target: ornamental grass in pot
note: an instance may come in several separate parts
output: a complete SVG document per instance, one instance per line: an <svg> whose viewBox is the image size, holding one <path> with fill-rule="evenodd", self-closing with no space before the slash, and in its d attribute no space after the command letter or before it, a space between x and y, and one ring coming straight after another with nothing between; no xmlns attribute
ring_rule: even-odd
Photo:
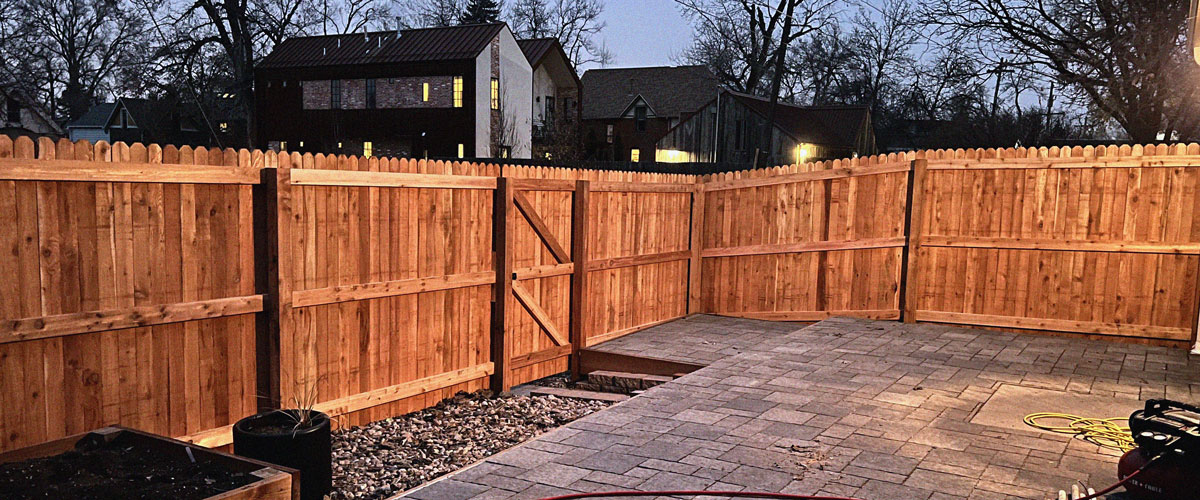
<svg viewBox="0 0 1200 500"><path fill-rule="evenodd" d="M292 399L293 408L266 411L239 420L233 427L234 454L299 470L301 500L319 500L332 490L332 470L331 423L328 415L314 409L316 401L315 383L302 397Z"/></svg>

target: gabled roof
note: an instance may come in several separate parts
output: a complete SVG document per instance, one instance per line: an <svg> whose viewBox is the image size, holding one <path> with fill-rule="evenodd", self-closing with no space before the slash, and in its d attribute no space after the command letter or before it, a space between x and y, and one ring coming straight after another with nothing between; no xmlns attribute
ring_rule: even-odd
<svg viewBox="0 0 1200 500"><path fill-rule="evenodd" d="M57 122L52 119L50 114L26 94L14 88L9 88L4 86L0 86L0 101L2 106L4 99L13 99L20 103L24 108L28 110L51 131L56 134L63 134L63 129Z"/></svg>
<svg viewBox="0 0 1200 500"><path fill-rule="evenodd" d="M112 113L116 107L116 103L102 103L95 104L85 113L75 120L67 124L66 129L79 128L103 128L107 124Z"/></svg>
<svg viewBox="0 0 1200 500"><path fill-rule="evenodd" d="M574 82L576 86L580 86L580 80L572 62L557 38L552 37L518 40L518 44L534 71L541 65L546 62L546 58L552 54L558 54L562 62L561 67L557 65L546 66L552 75L557 73L557 78L567 74Z"/></svg>
<svg viewBox="0 0 1200 500"><path fill-rule="evenodd" d="M660 67L597 69L587 71L582 77L583 95L583 119L602 119L619 118L637 95L641 95L660 117L675 117L698 110L717 95L720 86L715 76L705 66L679 66L675 67Z"/></svg>
<svg viewBox="0 0 1200 500"><path fill-rule="evenodd" d="M545 38L538 38L522 40L518 40L518 44L529 62L531 66L537 66L548 53L558 45L561 51L558 39L553 37L547 37Z"/></svg>
<svg viewBox="0 0 1200 500"><path fill-rule="evenodd" d="M870 112L868 106L854 105L816 106L799 106L789 103L777 102L775 121L776 126L799 142L804 142L842 148L856 149L863 128L869 124ZM724 95L729 95L756 113L764 117L768 116L770 108L770 101L764 98L727 90Z"/></svg>
<svg viewBox="0 0 1200 500"><path fill-rule="evenodd" d="M483 24L390 31L290 38L275 46L274 50L258 64L258 68L302 67L458 60L475 58L507 24L501 23Z"/></svg>

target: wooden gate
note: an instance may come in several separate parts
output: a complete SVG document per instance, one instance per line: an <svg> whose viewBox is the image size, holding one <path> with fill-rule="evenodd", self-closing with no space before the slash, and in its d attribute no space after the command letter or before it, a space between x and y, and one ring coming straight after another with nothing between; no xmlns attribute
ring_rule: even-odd
<svg viewBox="0 0 1200 500"><path fill-rule="evenodd" d="M506 360L497 367L493 387L505 391L514 385L563 371L565 359L581 346L582 291L586 277L583 263L586 229L587 181L499 178L494 210L497 259L497 288L496 315L493 334L494 358Z"/></svg>

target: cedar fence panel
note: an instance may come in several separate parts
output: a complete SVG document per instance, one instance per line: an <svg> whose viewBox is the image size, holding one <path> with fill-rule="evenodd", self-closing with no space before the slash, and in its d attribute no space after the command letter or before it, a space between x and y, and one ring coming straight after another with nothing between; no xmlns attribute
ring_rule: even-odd
<svg viewBox="0 0 1200 500"><path fill-rule="evenodd" d="M489 338L491 287L495 280L492 252L491 220L495 167L474 164L299 154L292 153L280 160L280 282L287 284L291 301L280 309L280 392L284 406L316 393L317 408L339 417L344 425L357 425L426 407L458 391L483 389L492 370Z"/></svg>
<svg viewBox="0 0 1200 500"><path fill-rule="evenodd" d="M706 176L702 251L703 311L723 315L772 320L813 321L837 314L883 319L899 319L900 280L905 240L906 193L910 162L903 156L875 157L720 174Z"/></svg>
<svg viewBox="0 0 1200 500"><path fill-rule="evenodd" d="M586 207L586 246L579 325L580 346L592 345L687 315L690 205L696 177L688 175L579 170L539 167L504 166L503 175L514 180L516 190L522 192L565 253L574 256L574 199L579 180L589 181ZM545 311L550 323L565 336L572 329L571 288L576 261L567 266L560 264L517 207L513 209L508 222L512 232L516 286L525 289ZM507 329L515 362L511 382L515 385L561 372L568 368L569 346L559 346L517 298L509 297Z"/></svg>
<svg viewBox="0 0 1200 500"><path fill-rule="evenodd" d="M116 423L168 436L185 437L223 426L255 412L255 312L262 310L262 296L255 293L251 188L265 159L259 152L80 142L16 139L0 135L0 271L11 283L0 297L0 451L23 447Z"/></svg>
<svg viewBox="0 0 1200 500"><path fill-rule="evenodd" d="M1200 265L1200 222L1197 192L1200 176L1200 146L1171 146L928 152L923 214L916 242L916 282L910 283L916 320L984 326L1144 338L1182 343L1195 338L1198 269Z"/></svg>

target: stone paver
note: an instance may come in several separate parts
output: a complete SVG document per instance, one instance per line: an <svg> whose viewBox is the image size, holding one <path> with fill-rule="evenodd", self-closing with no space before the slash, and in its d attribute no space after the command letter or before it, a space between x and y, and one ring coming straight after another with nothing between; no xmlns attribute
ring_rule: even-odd
<svg viewBox="0 0 1200 500"><path fill-rule="evenodd" d="M1171 397L1194 401L1200 388L1200 358L1180 350L1057 337L1025 335L932 325L836 318L809 326L697 315L596 346L602 350L709 365L601 412L579 420L408 494L409 498L539 498L583 491L676 489L751 490L861 497L866 500L1052 498L1052 491L1078 481L1100 488L1114 481L1117 454L1068 437L1029 430L1015 430L970 423L972 415L1003 384L1112 396Z"/></svg>

